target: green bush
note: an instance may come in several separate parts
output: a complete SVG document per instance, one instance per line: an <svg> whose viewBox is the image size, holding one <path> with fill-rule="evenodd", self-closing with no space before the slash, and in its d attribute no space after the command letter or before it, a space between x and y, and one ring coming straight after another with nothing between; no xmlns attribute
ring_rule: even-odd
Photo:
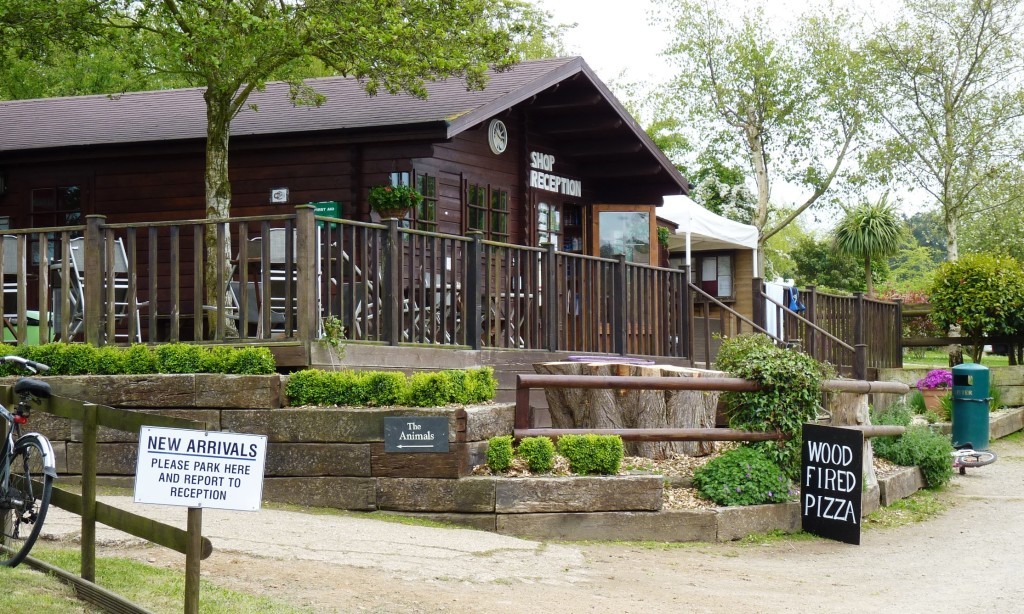
<svg viewBox="0 0 1024 614"><path fill-rule="evenodd" d="M175 343L158 346L155 352L157 369L159 373L178 374L199 373L203 371L203 348L196 345L181 343Z"/></svg>
<svg viewBox="0 0 1024 614"><path fill-rule="evenodd" d="M800 472L802 424L815 421L821 397L821 383L831 375L830 369L804 353L777 347L769 336L761 334L743 334L723 341L716 359L716 366L734 376L758 382L765 389L757 392L723 393L722 398L726 405L731 428L750 431L779 431L790 436L789 441L767 442L752 444L783 469L789 478L796 478Z"/></svg>
<svg viewBox="0 0 1024 614"><path fill-rule="evenodd" d="M313 369L296 371L289 376L285 391L290 405L297 406L311 405L326 406L338 404L341 379L339 375L346 372L329 372Z"/></svg>
<svg viewBox="0 0 1024 614"><path fill-rule="evenodd" d="M872 440L873 448L876 454L898 465L907 466L918 466L921 470L928 488L939 488L948 482L953 474L951 454L953 447L948 437L934 432L924 425L908 427L904 435L897 437L879 437Z"/></svg>
<svg viewBox="0 0 1024 614"><path fill-rule="evenodd" d="M229 358L227 372L232 374L249 375L259 375L272 374L276 372L276 364L272 353L269 348L252 346L233 350Z"/></svg>
<svg viewBox="0 0 1024 614"><path fill-rule="evenodd" d="M47 373L51 375L80 375L96 373L97 367L98 351L95 347L82 344L51 343L40 346L26 346L18 354L35 361L49 365L50 369Z"/></svg>
<svg viewBox="0 0 1024 614"><path fill-rule="evenodd" d="M96 373L104 375L113 375L122 374L127 372L127 353L120 348L115 346L104 346L97 349Z"/></svg>
<svg viewBox="0 0 1024 614"><path fill-rule="evenodd" d="M406 386L406 376L400 372L370 371L362 375L360 384L365 405L383 406L398 405L402 400Z"/></svg>
<svg viewBox="0 0 1024 614"><path fill-rule="evenodd" d="M555 448L551 439L547 437L528 437L521 440L516 450L516 454L525 460L531 472L542 473L550 472L554 465Z"/></svg>
<svg viewBox="0 0 1024 614"><path fill-rule="evenodd" d="M1004 405L1002 401L1002 394L1000 388L995 387L991 387L990 394L990 399L989 408L990 412L994 412L1002 408Z"/></svg>
<svg viewBox="0 0 1024 614"><path fill-rule="evenodd" d="M623 446L621 438L616 435L570 435L559 438L558 443L558 452L568 460L572 471L579 474L601 474L610 475L618 473L623 456Z"/></svg>
<svg viewBox="0 0 1024 614"><path fill-rule="evenodd" d="M146 345L139 344L134 344L123 351L124 359L124 373L129 374L146 374L157 373L157 362L155 352Z"/></svg>
<svg viewBox="0 0 1024 614"><path fill-rule="evenodd" d="M498 473L508 470L511 465L513 454L512 435L491 437L488 441L488 446L486 454L487 464L491 471Z"/></svg>
<svg viewBox="0 0 1024 614"><path fill-rule="evenodd" d="M230 373L230 366L231 358L235 350L231 347L227 346L211 346L200 348L200 357L201 367L200 372L209 373Z"/></svg>
<svg viewBox="0 0 1024 614"><path fill-rule="evenodd" d="M913 411L916 414L924 414L927 410L924 398L923 393L915 388L912 388L907 401L908 405Z"/></svg>
<svg viewBox="0 0 1024 614"><path fill-rule="evenodd" d="M452 402L455 395L451 377L444 371L428 372L417 373L409 377L405 400L406 405L415 407L442 406Z"/></svg>
<svg viewBox="0 0 1024 614"><path fill-rule="evenodd" d="M466 370L468 379L467 403L478 403L490 401L495 397L498 382L494 376L494 369L490 366Z"/></svg>
<svg viewBox="0 0 1024 614"><path fill-rule="evenodd" d="M760 450L749 446L743 446L726 452L694 471L693 481L701 496L724 506L754 505L780 502L789 500L789 481L782 469Z"/></svg>

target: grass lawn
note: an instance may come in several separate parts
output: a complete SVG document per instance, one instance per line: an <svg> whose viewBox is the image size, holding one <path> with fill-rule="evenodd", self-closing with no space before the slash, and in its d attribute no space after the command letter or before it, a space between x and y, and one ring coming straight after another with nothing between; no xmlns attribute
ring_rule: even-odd
<svg viewBox="0 0 1024 614"><path fill-rule="evenodd" d="M97 584L127 599L155 612L177 613L182 611L184 595L184 570L165 569L121 557L97 557L96 570ZM76 599L71 589L53 578L23 565L14 569L0 568L0 612L38 612L42 613L87 612L99 611ZM268 612L288 614L308 611L279 601L226 589L204 579L201 583L200 596L200 612L233 613ZM77 572L80 562L79 549L35 547L30 555L66 570Z"/></svg>
<svg viewBox="0 0 1024 614"><path fill-rule="evenodd" d="M935 368L948 368L948 353L943 349L919 348L905 349L903 364L904 368L926 367ZM980 364L987 367L1008 366L1008 356L991 355L985 354ZM965 351L964 356L965 362L973 362Z"/></svg>

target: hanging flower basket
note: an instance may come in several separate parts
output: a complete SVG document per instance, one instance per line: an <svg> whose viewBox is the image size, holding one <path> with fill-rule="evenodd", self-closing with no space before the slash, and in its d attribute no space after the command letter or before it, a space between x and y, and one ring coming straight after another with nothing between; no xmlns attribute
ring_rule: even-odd
<svg viewBox="0 0 1024 614"><path fill-rule="evenodd" d="M371 210L376 211L382 219L395 218L401 218L408 214L409 210L418 205L422 200L422 195L410 186L396 186L386 185L371 188L369 194L369 203Z"/></svg>

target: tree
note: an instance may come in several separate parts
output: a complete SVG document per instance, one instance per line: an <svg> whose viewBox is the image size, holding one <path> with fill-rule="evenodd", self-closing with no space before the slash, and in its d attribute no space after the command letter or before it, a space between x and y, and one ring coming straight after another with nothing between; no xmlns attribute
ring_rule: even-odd
<svg viewBox="0 0 1024 614"><path fill-rule="evenodd" d="M799 286L816 285L820 290L843 293L861 292L865 290L865 278L862 265L857 258L837 252L830 240L819 240L809 235L797 240L797 244L789 254L795 266L794 280ZM876 260L871 263L874 279L883 280L888 277L888 269L884 260Z"/></svg>
<svg viewBox="0 0 1024 614"><path fill-rule="evenodd" d="M749 165L758 190L754 224L759 229L761 244L826 195L862 136L872 111L871 68L856 41L858 27L842 12L803 17L796 32L782 32L767 25L761 10L746 14L735 24L728 21L725 13L708 4L691 0L658 0L662 18L676 38L665 53L679 67L672 91L691 119L694 130L702 134L701 141ZM782 178L806 188L810 193L790 214L768 228L771 181Z"/></svg>
<svg viewBox="0 0 1024 614"><path fill-rule="evenodd" d="M727 218L749 225L755 217L756 198L746 185L746 176L740 168L730 166L709 157L705 151L698 159L699 168L688 177L694 185L691 194L695 201L701 204L710 211Z"/></svg>
<svg viewBox="0 0 1024 614"><path fill-rule="evenodd" d="M1024 73L1024 57L1021 53L1021 12L1018 0L907 0L905 13L896 24L880 29L869 48L882 73L878 83L886 103L878 109L892 135L871 159L871 169L907 178L934 198L942 210L948 258L955 261L959 255L958 233L963 220L979 208L999 205L1007 209L1018 208L1024 196L1019 184L999 203L986 203L978 197L985 186L1019 165L1021 122L1024 111L1021 78Z"/></svg>
<svg viewBox="0 0 1024 614"><path fill-rule="evenodd" d="M521 58L521 50L546 29L543 12L520 0L467 0L457 3L422 0L385 1L373 0L206 0L199 2L176 0L74 0L87 8L91 17L81 29L88 32L125 30L132 35L124 38L128 53L143 71L168 75L204 89L207 120L205 188L206 216L214 220L230 215L231 189L228 173L230 124L247 105L250 94L272 77L290 77L293 99L300 103L321 104L324 97L300 82L301 71L313 57L338 74L359 78L369 94L406 92L425 97L424 80L454 76L462 77L470 89L483 87L489 66L504 70ZM8 22L37 23L42 3L27 0L4 0ZM208 258L206 300L215 301L216 257ZM216 256L216 235L210 228L205 239L208 254Z"/></svg>
<svg viewBox="0 0 1024 614"><path fill-rule="evenodd" d="M937 271L930 291L931 317L936 324L944 329L957 325L972 344L972 359L977 363L981 362L985 337L1016 335L1024 330L1024 273L1019 262L1009 257L990 254L966 254L958 260L944 263ZM1016 357L1020 352L1012 352Z"/></svg>
<svg viewBox="0 0 1024 614"><path fill-rule="evenodd" d="M833 244L840 253L863 258L867 293L871 297L874 293L871 264L873 259L888 258L899 251L904 235L904 228L896 211L885 195L874 203L864 203L856 207L847 209L844 216L833 231Z"/></svg>

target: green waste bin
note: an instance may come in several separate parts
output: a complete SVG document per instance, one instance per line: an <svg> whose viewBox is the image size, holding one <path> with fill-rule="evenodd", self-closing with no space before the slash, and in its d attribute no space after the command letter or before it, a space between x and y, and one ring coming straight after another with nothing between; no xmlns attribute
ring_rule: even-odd
<svg viewBox="0 0 1024 614"><path fill-rule="evenodd" d="M988 368L974 363L956 365L952 370L953 387L952 392L952 442L955 447L969 444L975 449L983 450L989 447L990 372Z"/></svg>

